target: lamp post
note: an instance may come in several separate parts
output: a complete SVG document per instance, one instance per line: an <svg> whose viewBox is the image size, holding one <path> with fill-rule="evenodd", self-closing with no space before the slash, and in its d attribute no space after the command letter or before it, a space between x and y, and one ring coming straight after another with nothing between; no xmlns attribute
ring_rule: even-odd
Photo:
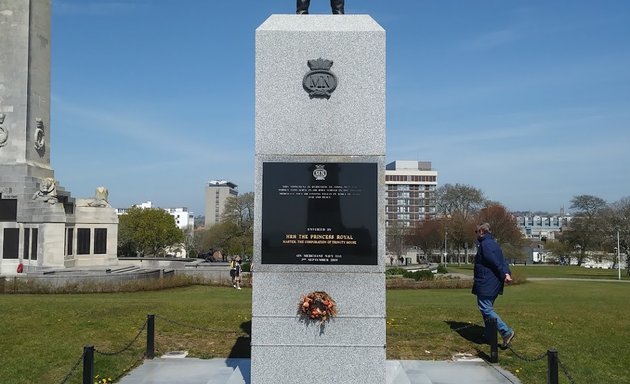
<svg viewBox="0 0 630 384"><path fill-rule="evenodd" d="M444 264L446 267L447 261L447 240L448 232L447 228L445 228L444 243L444 260L442 264Z"/></svg>
<svg viewBox="0 0 630 384"><path fill-rule="evenodd" d="M620 249L620 245L619 230L617 230L617 250L618 268L618 280L621 280L621 266Z"/></svg>

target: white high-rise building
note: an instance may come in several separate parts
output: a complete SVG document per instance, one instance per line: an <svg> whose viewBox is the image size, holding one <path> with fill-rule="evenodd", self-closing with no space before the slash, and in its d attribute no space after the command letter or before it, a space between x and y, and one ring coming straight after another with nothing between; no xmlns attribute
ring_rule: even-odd
<svg viewBox="0 0 630 384"><path fill-rule="evenodd" d="M386 195L387 199L386 206L386 224L389 228L394 223L403 227L415 227L423 220L431 217L435 217L437 209L436 204L436 193L438 172L431 168L431 162L421 161L395 161L386 165Z"/></svg>

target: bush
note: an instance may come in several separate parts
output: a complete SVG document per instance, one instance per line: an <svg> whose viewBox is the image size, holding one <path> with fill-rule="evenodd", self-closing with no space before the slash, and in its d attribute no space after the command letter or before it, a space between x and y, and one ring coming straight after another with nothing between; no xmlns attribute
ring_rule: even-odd
<svg viewBox="0 0 630 384"><path fill-rule="evenodd" d="M247 262L246 262L241 265L242 272L251 272L251 263Z"/></svg>
<svg viewBox="0 0 630 384"><path fill-rule="evenodd" d="M444 264L439 264L437 269L437 273L441 274L445 274L449 272Z"/></svg>
<svg viewBox="0 0 630 384"><path fill-rule="evenodd" d="M407 272L404 268L396 267L392 267L394 268L390 268L386 269L385 274L389 276L394 275L404 275L405 272Z"/></svg>
<svg viewBox="0 0 630 384"><path fill-rule="evenodd" d="M423 270L419 271L413 271L415 272L406 271L403 273L403 277L407 278L411 278L415 280L416 281L421 281L419 280L426 281L432 280L435 278L434 277L433 273L429 270Z"/></svg>

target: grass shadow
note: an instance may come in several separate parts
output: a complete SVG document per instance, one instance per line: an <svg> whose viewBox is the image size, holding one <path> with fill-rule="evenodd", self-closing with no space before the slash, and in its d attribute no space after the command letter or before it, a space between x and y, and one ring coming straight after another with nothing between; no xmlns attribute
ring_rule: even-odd
<svg viewBox="0 0 630 384"><path fill-rule="evenodd" d="M476 344L487 344L487 342L483 336L483 332L484 328L476 324L472 324L467 322L463 322L453 321L447 320L449 321L445 321L453 331L457 332L459 335L467 340Z"/></svg>
<svg viewBox="0 0 630 384"><path fill-rule="evenodd" d="M227 358L251 358L251 332L252 324L251 320L240 324L240 327L243 332L247 334L247 336L239 336L236 341L231 350Z"/></svg>

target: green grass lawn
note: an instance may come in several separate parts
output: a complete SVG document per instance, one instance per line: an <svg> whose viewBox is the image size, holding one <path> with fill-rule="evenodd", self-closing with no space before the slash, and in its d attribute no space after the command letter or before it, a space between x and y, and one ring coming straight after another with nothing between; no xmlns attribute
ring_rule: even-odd
<svg viewBox="0 0 630 384"><path fill-rule="evenodd" d="M609 279L618 280L618 269L599 269L571 266L541 265L518 265L509 267L515 273L531 278L575 278L598 279ZM446 267L449 272L455 272L473 275L473 268L472 264L457 266L456 264L451 264ZM621 270L621 280L630 280L626 272L627 271Z"/></svg>
<svg viewBox="0 0 630 384"><path fill-rule="evenodd" d="M234 356L246 357L251 314L251 290L238 291L225 287L194 286L153 292L67 295L0 295L0 383L59 383L79 359L84 345L93 344L97 350L108 352L120 350L134 338L150 313L157 314L156 325L157 354L173 350L188 350L191 355L204 358ZM536 357L550 348L557 348L561 360L577 383L630 383L630 371L627 366L630 356L630 308L627 304L630 296L630 284L598 281L550 281L531 282L507 288L505 295L499 298L496 307L500 314L518 332L512 348L524 357ZM489 347L476 342L481 321L470 290L400 290L387 291L387 359L446 360L456 353L489 354ZM135 364L144 352L145 336L142 332L138 341L127 351L113 357L96 354L95 372L102 376L116 377ZM520 360L509 351L500 351L500 365L514 373L526 384L546 383L546 359L533 363ZM68 383L80 383L80 366ZM561 383L569 383L561 372Z"/></svg>

